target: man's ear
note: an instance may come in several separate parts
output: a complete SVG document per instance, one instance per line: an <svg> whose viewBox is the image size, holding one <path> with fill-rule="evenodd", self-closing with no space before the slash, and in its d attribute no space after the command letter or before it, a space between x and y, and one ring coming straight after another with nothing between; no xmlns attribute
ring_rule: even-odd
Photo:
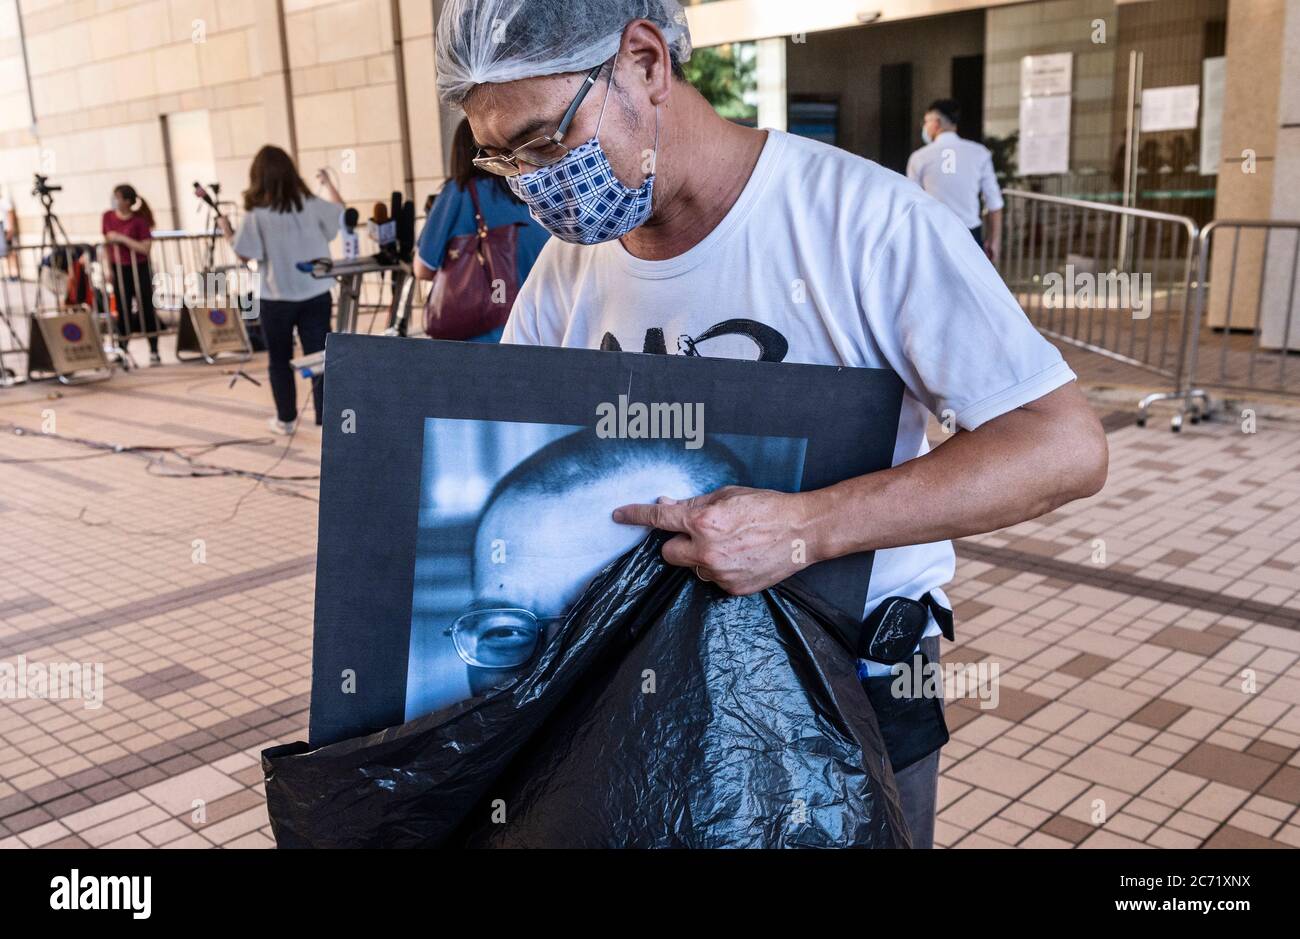
<svg viewBox="0 0 1300 939"><path fill-rule="evenodd" d="M650 103L657 107L663 104L670 95L672 83L671 52L662 32L650 21L642 19L630 23L624 32L620 53L630 65L628 72L630 79L628 90L644 88L648 94Z"/></svg>

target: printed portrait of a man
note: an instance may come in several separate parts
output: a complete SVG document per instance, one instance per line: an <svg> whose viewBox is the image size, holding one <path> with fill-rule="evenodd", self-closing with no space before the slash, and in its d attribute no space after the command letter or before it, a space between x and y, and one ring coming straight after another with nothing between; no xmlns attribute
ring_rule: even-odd
<svg viewBox="0 0 1300 939"><path fill-rule="evenodd" d="M678 440L603 439L590 429L557 426L433 420L427 422L421 516L406 693L407 721L509 683L528 668L592 579L607 565L638 544L649 532L614 523L610 514L619 506L666 497L682 500L732 485L763 485L794 491L802 474L804 440L713 435L695 450Z"/></svg>

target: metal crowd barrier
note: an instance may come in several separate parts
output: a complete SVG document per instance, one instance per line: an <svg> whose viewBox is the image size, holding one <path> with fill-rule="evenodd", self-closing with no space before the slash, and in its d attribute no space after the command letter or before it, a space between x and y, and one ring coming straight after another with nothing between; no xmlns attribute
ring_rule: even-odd
<svg viewBox="0 0 1300 939"><path fill-rule="evenodd" d="M86 308L92 313L110 361L126 369L136 365L130 350L132 340L173 336L188 297L246 292L250 275L225 238L207 233L155 231L148 260L103 243L76 243L64 246L9 246L8 256L0 259L0 388L23 380L31 341L32 317ZM357 298L351 309L349 326L359 331L381 332L390 326L394 310L405 302L421 309L429 284L406 284L403 278L381 273L361 277ZM363 234L361 248L363 257L378 250ZM115 264L117 257L129 257L129 263Z"/></svg>
<svg viewBox="0 0 1300 939"><path fill-rule="evenodd" d="M1046 336L1155 375L1172 389L1146 396L1138 404L1138 424L1145 424L1151 405L1166 400L1181 404L1172 422L1174 431L1210 415L1210 391L1284 395L1300 394L1300 365L1290 358L1300 351L1300 312L1297 308L1297 287L1300 282L1300 221L1218 219L1201 229L1188 217L1012 190L1007 190L1000 272L1032 323Z"/></svg>
<svg viewBox="0 0 1300 939"><path fill-rule="evenodd" d="M1300 351L1300 312L1297 308L1297 283L1300 278L1300 221L1219 219L1207 224L1198 241L1198 282L1191 311L1198 341L1193 343L1189 365L1174 397L1197 416L1197 402L1208 402L1208 395L1198 384L1221 390L1291 396L1300 394L1300 364L1290 358Z"/></svg>
<svg viewBox="0 0 1300 939"><path fill-rule="evenodd" d="M11 259L16 277L6 276L0 286L0 359L8 382L20 379L20 363L30 347L32 317L85 308L93 315L110 361L126 368L135 364L129 351L131 341L173 335L188 292L191 297L200 290L209 295L210 274L235 275L242 267L223 238L199 233L154 232L149 258L141 258L123 247L97 243L11 247Z"/></svg>
<svg viewBox="0 0 1300 939"><path fill-rule="evenodd" d="M3 277L0 281L0 388L27 380L27 359L32 340L32 317L40 313L60 313L94 306L88 297L95 264L95 247L88 244L76 244L55 248L11 245L0 264ZM96 325L102 336L107 326L96 314ZM83 289L80 294L69 293L74 284Z"/></svg>
<svg viewBox="0 0 1300 939"><path fill-rule="evenodd" d="M1194 251L1199 230L1194 221L1182 216L1010 190L1005 193L1004 235L1000 265L1004 279L1034 325L1046 335L1098 355L1154 374L1174 384L1185 367L1188 332L1187 301L1192 289Z"/></svg>

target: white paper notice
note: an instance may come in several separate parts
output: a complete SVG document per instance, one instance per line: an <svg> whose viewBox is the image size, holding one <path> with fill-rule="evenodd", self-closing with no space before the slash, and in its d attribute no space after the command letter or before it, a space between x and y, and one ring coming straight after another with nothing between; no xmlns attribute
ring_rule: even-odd
<svg viewBox="0 0 1300 939"><path fill-rule="evenodd" d="M1046 55L1026 56L1022 58L1021 73L1021 97L1042 97L1072 94L1072 52Z"/></svg>
<svg viewBox="0 0 1300 939"><path fill-rule="evenodd" d="M1020 175L1040 175L1066 173L1069 169L1073 53L1024 56L1021 61L1021 98L1018 155Z"/></svg>
<svg viewBox="0 0 1300 939"><path fill-rule="evenodd" d="M1222 57L1204 59L1203 66L1203 86L1202 121L1200 147L1200 173L1204 175L1217 175L1222 158L1222 121L1226 66L1226 59Z"/></svg>
<svg viewBox="0 0 1300 939"><path fill-rule="evenodd" d="M1019 172L1022 176L1066 173L1069 169L1071 112L1072 98L1069 94L1047 97L1022 97L1020 111L1020 135L1018 149Z"/></svg>
<svg viewBox="0 0 1300 939"><path fill-rule="evenodd" d="M1197 84L1144 90L1142 95L1140 131L1146 133L1173 130L1193 129L1197 127L1200 97L1200 88Z"/></svg>

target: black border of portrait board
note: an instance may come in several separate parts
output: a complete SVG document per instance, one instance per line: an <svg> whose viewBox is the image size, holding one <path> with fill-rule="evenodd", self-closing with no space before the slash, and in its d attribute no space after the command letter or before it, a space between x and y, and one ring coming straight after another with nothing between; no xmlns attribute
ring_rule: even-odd
<svg viewBox="0 0 1300 939"><path fill-rule="evenodd" d="M802 489L808 492L892 465L903 395L902 382L893 371L535 347L471 344L339 334L328 337L315 613L310 743L314 747L403 723L426 418L596 426L598 406L627 394L632 402L705 404L705 432L771 437L789 436L808 440ZM873 556L864 554L819 564L798 575L803 585L859 617L863 615ZM345 668L355 675L358 694L340 694Z"/></svg>

